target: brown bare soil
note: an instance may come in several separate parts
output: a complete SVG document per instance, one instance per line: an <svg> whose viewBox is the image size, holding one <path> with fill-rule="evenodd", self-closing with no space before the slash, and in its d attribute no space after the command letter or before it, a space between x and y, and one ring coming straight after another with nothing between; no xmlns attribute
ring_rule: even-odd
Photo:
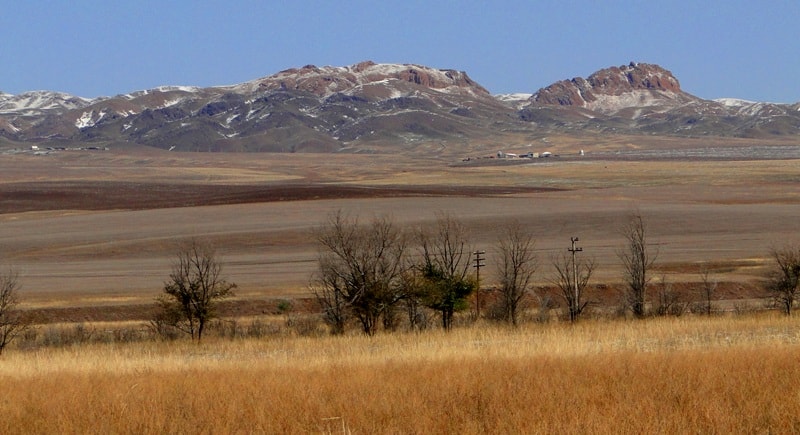
<svg viewBox="0 0 800 435"><path fill-rule="evenodd" d="M389 186L318 185L305 183L294 183L275 185L208 185L190 184L142 183L105 181L101 182L37 182L0 185L0 195L3 199L0 209L0 214L57 210L85 210L92 211L122 209L129 210L257 203L284 201L303 201L325 199L380 198L434 196L451 196L476 197L554 191L559 189L551 188L516 186L469 186L463 187L430 185L426 186Z"/></svg>

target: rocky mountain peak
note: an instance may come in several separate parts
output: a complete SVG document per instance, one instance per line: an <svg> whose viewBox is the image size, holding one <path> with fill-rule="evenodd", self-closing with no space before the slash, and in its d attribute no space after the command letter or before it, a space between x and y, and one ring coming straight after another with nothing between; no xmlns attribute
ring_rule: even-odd
<svg viewBox="0 0 800 435"><path fill-rule="evenodd" d="M631 62L627 65L603 69L594 73L587 78L574 78L570 80L562 80L538 91L531 97L531 101L538 104L577 106L585 107L603 97L616 97L641 91L650 92L660 92L672 94L683 94L679 82L671 72L657 65L652 64Z"/></svg>
<svg viewBox="0 0 800 435"><path fill-rule="evenodd" d="M642 89L681 92L678 80L673 76L671 72L655 64L651 64L631 62L631 64L603 69L589 76L588 80L592 87L610 91L609 93L616 95L635 89Z"/></svg>
<svg viewBox="0 0 800 435"><path fill-rule="evenodd" d="M341 67L307 65L301 68L294 68L282 71L259 81L259 89L266 91L282 89L304 91L323 97L336 93L347 93L356 88L372 85L385 84L395 81L445 92L466 92L489 96L489 92L471 79L465 72L447 69L443 70L412 64L378 64L371 61L364 61L351 66Z"/></svg>

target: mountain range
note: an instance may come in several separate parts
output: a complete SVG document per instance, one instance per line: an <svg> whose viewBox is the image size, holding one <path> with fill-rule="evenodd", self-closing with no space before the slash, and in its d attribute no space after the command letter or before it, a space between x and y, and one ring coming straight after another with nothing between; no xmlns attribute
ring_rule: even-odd
<svg viewBox="0 0 800 435"><path fill-rule="evenodd" d="M464 72L409 64L378 64L368 61L345 67L319 67L312 65L285 70L270 76L232 86L206 87L168 86L109 97L88 99L57 92L36 91L15 95L0 93L0 147L39 146L107 146L140 145L187 151L354 152L393 152L407 150L435 152L458 145L527 142L553 135L615 134L690 137L730 137L763 138L800 136L800 104L778 104L730 99L706 100L685 92L671 72L657 65L633 62L600 70L587 77L559 81L530 94L493 95Z"/></svg>

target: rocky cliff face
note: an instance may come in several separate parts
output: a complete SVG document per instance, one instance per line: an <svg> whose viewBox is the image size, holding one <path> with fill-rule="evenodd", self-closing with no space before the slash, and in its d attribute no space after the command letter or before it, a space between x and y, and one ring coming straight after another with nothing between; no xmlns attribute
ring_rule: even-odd
<svg viewBox="0 0 800 435"><path fill-rule="evenodd" d="M773 135L800 135L800 112L793 111L790 105L745 102L730 99L704 100L683 91L679 82L670 71L657 65L631 62L627 65L599 70L588 77L559 81L536 92L519 112L521 118L540 125L561 124L563 129L574 131L586 130L667 135L719 136L762 137Z"/></svg>
<svg viewBox="0 0 800 435"><path fill-rule="evenodd" d="M404 64L379 64L367 61L345 67L319 67L312 65L282 71L277 74L258 81L258 88L263 91L286 90L305 91L321 97L326 97L336 93L351 94L366 87L400 85L399 88L403 88L402 84L410 84L429 89L454 93L475 94L489 97L489 92L471 79L465 72L453 70L440 70L418 65Z"/></svg>
<svg viewBox="0 0 800 435"><path fill-rule="evenodd" d="M683 94L678 81L671 72L657 65L632 62L628 65L603 69L594 73L587 78L576 78L560 81L538 91L531 97L531 102L535 104L550 105L560 105L584 107L604 96L620 96L637 91L656 91L678 95Z"/></svg>

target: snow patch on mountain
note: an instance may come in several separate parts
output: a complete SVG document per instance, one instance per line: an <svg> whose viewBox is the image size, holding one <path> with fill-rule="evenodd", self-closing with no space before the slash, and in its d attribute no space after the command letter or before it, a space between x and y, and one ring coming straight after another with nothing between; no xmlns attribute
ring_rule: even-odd
<svg viewBox="0 0 800 435"><path fill-rule="evenodd" d="M595 100L585 103L584 107L590 110L606 113L614 113L623 109L635 107L646 107L661 106L674 107L677 103L675 98L676 94L669 92L649 90L634 90L617 95L609 95L599 94L595 95Z"/></svg>
<svg viewBox="0 0 800 435"><path fill-rule="evenodd" d="M750 105L755 104L755 102L741 99L731 98L721 98L712 100L723 105L727 107L741 107Z"/></svg>
<svg viewBox="0 0 800 435"><path fill-rule="evenodd" d="M92 103L95 100L74 96L66 93L46 91L32 91L16 95L4 94L0 97L0 113L21 113L31 115L41 111L52 110L63 110L63 111L85 107Z"/></svg>
<svg viewBox="0 0 800 435"><path fill-rule="evenodd" d="M534 94L528 93L510 93L508 94L498 94L494 97L501 101L513 102L522 101L527 101Z"/></svg>
<svg viewBox="0 0 800 435"><path fill-rule="evenodd" d="M13 134L13 133L17 133L21 130L20 129L12 123L0 118L0 133L4 130Z"/></svg>
<svg viewBox="0 0 800 435"><path fill-rule="evenodd" d="M91 127L95 125L102 119L106 116L106 111L100 111L95 118L95 110L90 110L92 111L84 112L75 122L76 128L81 129Z"/></svg>
<svg viewBox="0 0 800 435"><path fill-rule="evenodd" d="M786 114L786 106L780 104L760 102L755 102L746 100L730 98L722 98L713 100L739 115L750 116L758 116L765 117L780 116Z"/></svg>
<svg viewBox="0 0 800 435"><path fill-rule="evenodd" d="M510 93L508 94L498 94L494 95L494 98L503 103L510 105L514 107L518 110L520 110L529 103L529 99L534 95L530 93Z"/></svg>
<svg viewBox="0 0 800 435"><path fill-rule="evenodd" d="M181 92L191 94L195 94L201 91L202 88L191 86L160 86L155 88L136 91L130 93L119 95L119 97L129 100L132 100L154 94L159 93L163 94L177 92Z"/></svg>
<svg viewBox="0 0 800 435"><path fill-rule="evenodd" d="M193 86L182 86L176 85L178 86L172 85L174 86L160 86L154 89L160 92L164 92L179 91L190 93L194 93L200 90L200 88Z"/></svg>
<svg viewBox="0 0 800 435"><path fill-rule="evenodd" d="M182 98L174 98L176 99L172 99L166 100L160 105L156 108L165 108L170 107L176 105L180 103L185 100Z"/></svg>

